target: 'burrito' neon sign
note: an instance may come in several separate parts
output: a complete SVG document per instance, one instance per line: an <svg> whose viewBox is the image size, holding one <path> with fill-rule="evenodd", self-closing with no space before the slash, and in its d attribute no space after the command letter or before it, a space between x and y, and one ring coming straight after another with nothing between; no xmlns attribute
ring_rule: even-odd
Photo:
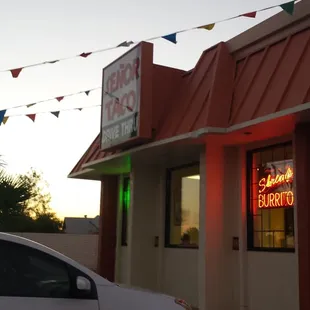
<svg viewBox="0 0 310 310"><path fill-rule="evenodd" d="M284 174L278 174L274 177L270 174L266 177L259 180L258 185L259 185L258 206L260 208L288 207L293 206L294 204L294 194L289 185L286 190L279 190L279 187L286 184L288 185L293 183L293 176L294 178L293 170L289 165ZM273 191L278 188L277 192Z"/></svg>

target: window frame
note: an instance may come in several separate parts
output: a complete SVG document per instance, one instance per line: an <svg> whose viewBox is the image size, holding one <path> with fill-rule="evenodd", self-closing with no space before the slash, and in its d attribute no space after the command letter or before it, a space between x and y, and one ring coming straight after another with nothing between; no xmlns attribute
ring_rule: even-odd
<svg viewBox="0 0 310 310"><path fill-rule="evenodd" d="M253 167L252 168L253 162L253 154L259 152L260 152L278 147L294 146L293 145L292 141L287 141L281 143L273 144L266 146L249 150L246 153L246 200L247 222L247 251L266 252L294 253L296 248L284 248L276 247L278 248L266 247L260 247L254 246L254 217L252 213L251 188L252 173ZM293 208L294 214L295 219L295 211L294 210L296 206L294 204ZM294 221L294 232L295 230L295 220ZM296 241L294 233L294 242ZM292 159L294 163L294 158L292 158Z"/></svg>
<svg viewBox="0 0 310 310"><path fill-rule="evenodd" d="M199 249L199 244L198 246L192 245L181 245L171 244L170 242L171 214L171 185L172 173L175 171L185 168L191 167L198 166L198 167L200 171L200 162L198 161L194 161L194 162L169 168L166 169L166 186L165 190L166 192L165 207L166 205L165 212L165 222L164 247L166 248L187 249L192 249L196 250ZM200 218L200 213L199 216Z"/></svg>
<svg viewBox="0 0 310 310"><path fill-rule="evenodd" d="M8 240L0 239L0 250L2 246L7 248L9 256L14 255L14 252L18 252L18 248L20 248L27 253L44 261L46 257L47 263L54 262L59 265L64 267L64 269L67 273L70 287L69 297L56 297L50 296L46 297L38 296L33 295L29 296L24 295L20 296L15 295L3 296L0 293L0 297L23 298L29 298L52 299L64 299L68 300L72 299L77 300L98 300L98 296L96 284L92 278L80 270L55 256L45 252L39 249L20 243ZM90 281L91 285L91 292L87 293L81 292L77 289L76 284L76 280L78 276L84 277Z"/></svg>

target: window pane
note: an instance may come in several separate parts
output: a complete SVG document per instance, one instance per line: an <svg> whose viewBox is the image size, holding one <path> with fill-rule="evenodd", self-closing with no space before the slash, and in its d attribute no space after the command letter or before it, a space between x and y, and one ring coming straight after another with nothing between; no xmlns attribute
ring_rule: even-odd
<svg viewBox="0 0 310 310"><path fill-rule="evenodd" d="M9 288L5 293L5 296L36 297L57 298L70 298L71 293L69 276L65 264L44 253L31 248L13 243L7 241L6 246L7 260L6 264L11 266L7 269L11 276Z"/></svg>
<svg viewBox="0 0 310 310"><path fill-rule="evenodd" d="M251 153L252 157L252 164L248 166L251 176L249 180L250 192L250 205L248 206L249 218L252 223L248 227L254 231L248 235L250 239L250 244L255 247L272 248L294 248L294 214L293 216L294 198L293 185L294 173L292 147L289 143L285 145L278 145L260 150Z"/></svg>
<svg viewBox="0 0 310 310"><path fill-rule="evenodd" d="M260 231L254 231L254 247L262 247L262 232Z"/></svg>
<svg viewBox="0 0 310 310"><path fill-rule="evenodd" d="M170 245L193 246L198 246L199 240L199 204L200 206L199 198L200 181L199 172L199 166L193 166L174 170L171 173L170 202Z"/></svg>

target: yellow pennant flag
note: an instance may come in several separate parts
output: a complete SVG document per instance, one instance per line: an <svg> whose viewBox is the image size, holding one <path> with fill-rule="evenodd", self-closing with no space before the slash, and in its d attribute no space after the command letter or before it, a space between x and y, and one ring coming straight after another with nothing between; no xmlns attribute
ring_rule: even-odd
<svg viewBox="0 0 310 310"><path fill-rule="evenodd" d="M213 29L215 25L215 23L211 24L210 24L198 27L198 29L204 29L209 30L209 31Z"/></svg>
<svg viewBox="0 0 310 310"><path fill-rule="evenodd" d="M3 124L5 125L9 117L7 116L8 117L4 117L2 121Z"/></svg>

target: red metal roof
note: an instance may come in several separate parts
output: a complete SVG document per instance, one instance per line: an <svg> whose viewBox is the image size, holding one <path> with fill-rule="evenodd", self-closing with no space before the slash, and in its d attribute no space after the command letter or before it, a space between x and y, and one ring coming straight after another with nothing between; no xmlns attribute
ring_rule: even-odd
<svg viewBox="0 0 310 310"><path fill-rule="evenodd" d="M216 46L204 52L195 68L189 72L161 66L154 64L153 71L153 112L152 125L155 130L154 141L175 136L184 133L211 125L219 127L227 125L228 121L230 100L232 93L234 69L235 64L224 43L221 43ZM83 164L109 156L114 153L105 153L100 150L100 135L98 135L89 148L71 172L71 174L81 171Z"/></svg>
<svg viewBox="0 0 310 310"><path fill-rule="evenodd" d="M310 28L293 34L275 43L264 46L257 51L238 60L237 52L230 54L225 43L221 43L203 53L195 68L187 73L170 68L154 65L153 80L153 116L152 123L154 130L154 141L171 137L206 127L226 127L247 121L302 104L310 101L310 53L309 49L310 39ZM100 152L99 136L98 136L70 174L81 171L83 164L105 157L112 153Z"/></svg>
<svg viewBox="0 0 310 310"><path fill-rule="evenodd" d="M221 43L216 46L204 52L196 66L190 73L184 76L179 86L179 90L172 99L169 109L158 130L156 137L157 140L171 137L196 130L207 126L222 127L226 127L228 123L230 99L232 95L232 91L234 74L235 64L225 44Z"/></svg>
<svg viewBox="0 0 310 310"><path fill-rule="evenodd" d="M231 108L231 115L229 124L232 125L247 121L299 105L310 101L310 95L309 91L310 83L310 53L309 49L310 37L310 28L291 36L271 46L267 46L254 54L248 56L237 63L234 93Z"/></svg>

